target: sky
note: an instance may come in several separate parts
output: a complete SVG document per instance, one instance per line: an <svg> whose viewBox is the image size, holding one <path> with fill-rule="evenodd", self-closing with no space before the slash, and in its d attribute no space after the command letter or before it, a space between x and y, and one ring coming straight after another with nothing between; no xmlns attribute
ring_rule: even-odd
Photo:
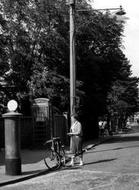
<svg viewBox="0 0 139 190"><path fill-rule="evenodd" d="M92 0L92 2L93 8L97 9L102 8L118 8L121 4L126 13L125 17L129 18L124 21L126 21L125 25L123 41L124 48L123 51L130 62L131 67L132 75L135 76L139 77L139 54L138 50L139 42L139 7L138 0Z"/></svg>

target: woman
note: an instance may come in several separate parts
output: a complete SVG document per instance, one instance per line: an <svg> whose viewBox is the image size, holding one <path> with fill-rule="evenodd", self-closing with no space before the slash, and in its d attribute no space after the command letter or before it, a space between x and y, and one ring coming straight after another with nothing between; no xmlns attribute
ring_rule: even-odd
<svg viewBox="0 0 139 190"><path fill-rule="evenodd" d="M73 117L73 124L72 124L70 129L70 133L67 134L70 135L71 139L71 145L70 150L71 148L71 153L74 154L74 155L82 152L82 138L83 134L82 130L82 126L78 119L78 117L79 116L75 115ZM83 156L81 153L79 156L80 160L80 164L78 165L82 166L83 164ZM74 160L75 156L72 156L70 165L74 166L72 165L74 165Z"/></svg>

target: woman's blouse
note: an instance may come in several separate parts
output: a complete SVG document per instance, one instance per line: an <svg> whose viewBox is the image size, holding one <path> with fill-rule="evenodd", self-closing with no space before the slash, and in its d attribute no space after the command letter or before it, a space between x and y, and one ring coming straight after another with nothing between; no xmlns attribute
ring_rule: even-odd
<svg viewBox="0 0 139 190"><path fill-rule="evenodd" d="M74 133L76 134L74 135L81 136L83 135L81 123L77 121L76 121L72 124L71 128L71 132Z"/></svg>

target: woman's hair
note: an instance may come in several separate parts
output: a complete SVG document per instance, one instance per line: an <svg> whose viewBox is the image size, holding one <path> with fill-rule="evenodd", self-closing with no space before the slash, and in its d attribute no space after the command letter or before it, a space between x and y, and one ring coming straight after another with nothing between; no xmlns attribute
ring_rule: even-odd
<svg viewBox="0 0 139 190"><path fill-rule="evenodd" d="M73 117L77 120L79 120L79 115L78 114L74 114Z"/></svg>

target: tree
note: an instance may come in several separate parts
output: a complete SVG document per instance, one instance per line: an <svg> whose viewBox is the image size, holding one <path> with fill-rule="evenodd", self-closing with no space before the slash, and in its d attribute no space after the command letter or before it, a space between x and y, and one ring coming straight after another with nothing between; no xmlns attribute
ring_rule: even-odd
<svg viewBox="0 0 139 190"><path fill-rule="evenodd" d="M136 112L138 111L138 83L139 79L137 77L133 77L131 72L130 70L130 66L126 58L119 72L119 76L118 76L116 81L114 82L110 91L108 94L107 101L108 104L107 107L109 117L112 119L115 117L118 119L118 127L121 128L125 126L126 121L128 117L132 115Z"/></svg>
<svg viewBox="0 0 139 190"><path fill-rule="evenodd" d="M8 65L4 68L4 72L9 71L5 75L5 79L9 86L14 86L14 90L9 90L13 93L6 92L8 98L14 97L21 102L31 95L33 97L31 98L42 97L50 98L54 105L58 107L62 111L68 110L69 104L69 22L68 7L65 3L65 0L12 0L1 0L0 4L2 8L1 15L1 23L2 28L1 37L3 56L1 56L2 62ZM129 63L125 59L125 57L122 51L122 35L124 28L124 23L117 21L116 17L112 18L110 13L103 14L100 12L93 11L92 7L84 1L78 1L77 9L84 9L87 11L76 11L76 45L77 83L76 87L77 97L77 110L83 118L83 121L87 134L92 134L97 135L97 121L99 116L108 112L107 103L113 101L109 97L113 98L110 94L112 91L114 85L119 81L121 86L122 82L127 82L129 86L125 93L129 91L132 81L136 90L136 86L137 80L130 77L129 72L126 76L122 74L128 69L130 73ZM129 101L127 100L129 96L123 96L126 97L126 102L132 101L132 106L135 102L132 95ZM91 127L89 123L93 123ZM111 104L108 105L111 109Z"/></svg>
<svg viewBox="0 0 139 190"><path fill-rule="evenodd" d="M109 13L104 14L90 10L90 11L80 13L77 18L78 25L76 30L77 30L76 34L77 48L77 76L79 80L83 81L82 91L83 91L85 95L82 99L83 99L83 114L85 117L84 123L86 123L86 133L92 136L98 136L98 129L97 125L98 121L98 117L107 113L107 95L111 88L111 86L116 79L118 73L122 66L123 60L123 54L121 50L122 33L123 31L124 23L119 23L115 17L111 18ZM91 122L93 125L90 126Z"/></svg>
<svg viewBox="0 0 139 190"><path fill-rule="evenodd" d="M6 31L2 33L2 38L5 38L7 43L6 47L6 51L8 56L6 60L11 72L8 73L5 77L9 85L13 85L17 87L14 92L14 97L23 98L29 90L28 85L27 85L34 75L34 69L41 72L43 68L47 67L50 72L53 70L62 74L68 73L68 67L66 67L68 58L67 52L65 46L68 46L66 41L67 35L62 32L66 30L67 24L65 25L64 17L59 11L60 5L65 6L63 2L55 4L55 1L38 1L32 0L24 1L12 1L8 0L6 2L1 0L2 11L2 17L5 22L4 31Z"/></svg>

